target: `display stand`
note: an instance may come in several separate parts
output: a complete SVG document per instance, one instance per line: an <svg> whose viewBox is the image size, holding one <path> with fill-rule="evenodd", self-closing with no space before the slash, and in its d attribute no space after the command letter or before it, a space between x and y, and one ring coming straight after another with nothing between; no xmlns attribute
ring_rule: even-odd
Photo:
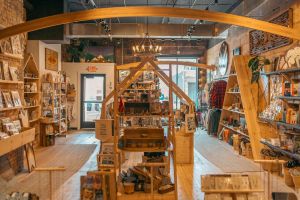
<svg viewBox="0 0 300 200"><path fill-rule="evenodd" d="M156 115L150 112L146 112L142 115L132 115L128 116L119 112L120 104L119 97L128 96L123 94L133 83L136 84L140 77L143 75L144 71L150 71L161 80L169 87L169 102L172 102L173 92L190 108L188 110L191 115L194 111L194 103L177 85L172 82L171 75L167 76L157 65L154 61L152 57L146 57L139 63L130 69L130 74L123 79L119 84L119 70L124 70L124 66L115 67L115 90L107 96L103 103L101 117L102 122L99 121L99 127L105 127L100 124L104 124L107 113L106 112L106 105L113 96L114 100L114 113L109 115L114 117L114 159L121 162L115 162L114 169L117 173L118 187L119 194L117 199L123 199L127 198L134 199L154 198L165 199L177 199L177 169L175 163L177 163L176 158L176 146L174 122L174 112L169 112L165 114L159 113ZM165 137L165 145L157 147L155 144L154 140L161 141L158 133L151 127L147 128L150 132L137 137L134 136L134 132L131 133L129 128L119 123L123 122L122 118L130 117L151 118L166 116L168 116L168 128L167 134ZM136 192L132 194L125 194L120 179L121 171L127 170L129 166L145 167L149 169L148 175L144 174L144 176L151 178L150 191L151 195L143 192ZM159 194L153 190L152 173L154 165L166 166L167 170L171 164L174 173L173 177L174 187L174 192L168 192L165 194ZM134 160L128 160L123 165L124 155L142 155L143 152L165 152L166 162L160 163L153 163L153 167L148 163L143 162L134 164ZM152 91L148 89L134 88L129 91ZM112 133L107 133L108 128L105 128L106 135L105 133L103 139L107 139ZM102 140L102 132L100 131L97 135L98 139ZM173 105L169 103L168 108L169 111L173 111ZM140 128L133 128L136 130L135 134L139 134ZM143 108L147 110L147 102L143 104ZM170 64L169 71L172 75L172 69ZM137 106L139 105L134 105L138 110ZM127 144L131 144L131 146L127 146ZM193 130L191 134L191 137L193 134Z"/></svg>
<svg viewBox="0 0 300 200"><path fill-rule="evenodd" d="M40 141L39 136L40 131L39 128L39 122L41 114L40 107L40 94L39 90L40 86L39 70L37 65L32 55L33 54L29 54L24 66L24 98L25 102L24 109L27 110L29 118L29 123L31 127L35 127L36 133L36 139L37 145Z"/></svg>
<svg viewBox="0 0 300 200"><path fill-rule="evenodd" d="M60 74L56 76L50 73L44 74L42 85L42 108L41 131L41 145L44 146L55 145L55 136L66 136L65 134L67 130L67 96L66 98L67 86L65 76Z"/></svg>

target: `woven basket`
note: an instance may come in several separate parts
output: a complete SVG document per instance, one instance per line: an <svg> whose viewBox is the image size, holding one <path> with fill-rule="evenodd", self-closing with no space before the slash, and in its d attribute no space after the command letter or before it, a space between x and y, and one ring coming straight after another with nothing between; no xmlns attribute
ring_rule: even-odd
<svg viewBox="0 0 300 200"><path fill-rule="evenodd" d="M265 65L264 68L265 73L268 73L273 71L274 70L272 65L270 63L269 65Z"/></svg>
<svg viewBox="0 0 300 200"><path fill-rule="evenodd" d="M265 171L275 172L279 172L280 170L280 165L275 163L263 163L262 166ZM262 155L263 159L268 160L274 160L274 158L269 156Z"/></svg>
<svg viewBox="0 0 300 200"><path fill-rule="evenodd" d="M283 169L284 173L284 180L286 185L292 187L294 187L294 184L293 179L290 172L289 173L289 168L284 167L284 171Z"/></svg>
<svg viewBox="0 0 300 200"><path fill-rule="evenodd" d="M134 193L134 189L135 185L134 183L129 183L125 182L124 184L123 182L124 191L126 194L130 194Z"/></svg>

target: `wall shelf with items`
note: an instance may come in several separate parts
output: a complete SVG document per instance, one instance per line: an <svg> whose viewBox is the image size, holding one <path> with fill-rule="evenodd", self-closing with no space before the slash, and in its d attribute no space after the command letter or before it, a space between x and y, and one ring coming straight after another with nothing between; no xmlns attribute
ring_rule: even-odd
<svg viewBox="0 0 300 200"><path fill-rule="evenodd" d="M250 142L249 135L246 122L244 109L241 97L241 95L237 73L234 66L231 69L230 75L228 77L226 91L224 98L223 106L220 121L218 130L219 138L221 138L226 142L233 145L234 150L238 151L241 154L249 158L253 158L251 145ZM242 148L244 146L247 148Z"/></svg>
<svg viewBox="0 0 300 200"><path fill-rule="evenodd" d="M36 63L32 54L29 54L25 62L24 69L24 108L27 112L28 114L29 122L30 126L35 127L36 135L36 139L37 143L40 143L40 127L39 120L41 115L40 104L40 94L39 90L40 86L39 69Z"/></svg>

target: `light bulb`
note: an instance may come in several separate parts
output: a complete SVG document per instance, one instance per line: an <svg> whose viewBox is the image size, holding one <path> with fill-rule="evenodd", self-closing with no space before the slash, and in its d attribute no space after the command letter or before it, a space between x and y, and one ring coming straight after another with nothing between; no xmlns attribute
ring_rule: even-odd
<svg viewBox="0 0 300 200"><path fill-rule="evenodd" d="M136 49L134 45L132 48L135 53Z"/></svg>

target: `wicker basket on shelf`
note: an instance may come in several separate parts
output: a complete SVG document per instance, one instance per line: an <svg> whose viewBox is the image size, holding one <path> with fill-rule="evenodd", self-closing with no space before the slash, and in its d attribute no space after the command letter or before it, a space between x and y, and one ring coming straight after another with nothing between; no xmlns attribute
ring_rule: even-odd
<svg viewBox="0 0 300 200"><path fill-rule="evenodd" d="M123 182L124 191L126 194L130 194L134 193L134 189L135 185L134 183L125 182L124 184Z"/></svg>

